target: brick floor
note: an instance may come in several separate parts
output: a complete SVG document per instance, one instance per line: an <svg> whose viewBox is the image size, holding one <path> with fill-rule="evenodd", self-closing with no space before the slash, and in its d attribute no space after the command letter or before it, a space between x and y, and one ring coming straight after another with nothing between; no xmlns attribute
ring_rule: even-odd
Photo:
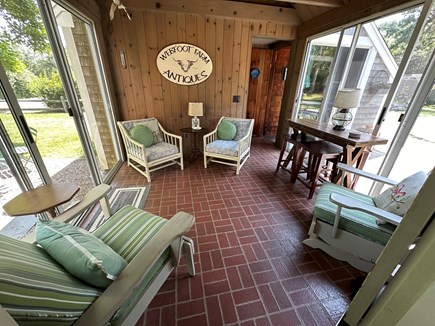
<svg viewBox="0 0 435 326"><path fill-rule="evenodd" d="M196 216L196 223L187 235L195 241L195 261L197 276L188 278L183 261L160 290L137 325L334 325L345 311L350 301L352 280L363 274L346 263L340 262L319 251L303 245L312 216L313 200L307 200L308 189L298 182L290 184L288 172L282 171L274 174L279 151L273 144L261 138L254 138L250 158L237 177L232 167L213 163L205 170L201 159L191 163L186 160L184 172L173 166L152 173L151 189L145 207L147 211L168 218L181 209ZM111 185L122 187L147 184L146 178L124 164Z"/></svg>

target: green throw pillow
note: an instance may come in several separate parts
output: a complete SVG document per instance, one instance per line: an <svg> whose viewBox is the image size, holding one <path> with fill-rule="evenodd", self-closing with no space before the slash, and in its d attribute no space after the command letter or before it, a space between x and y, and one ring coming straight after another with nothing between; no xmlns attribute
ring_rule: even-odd
<svg viewBox="0 0 435 326"><path fill-rule="evenodd" d="M143 125L136 125L136 126L132 128L130 132L130 136L136 141L144 145L146 148L152 146L154 142L154 139L152 131L147 127Z"/></svg>
<svg viewBox="0 0 435 326"><path fill-rule="evenodd" d="M219 124L217 132L218 134L218 139L223 140L233 140L236 135L237 131L236 125L230 122L231 121L224 120Z"/></svg>
<svg viewBox="0 0 435 326"><path fill-rule="evenodd" d="M43 221L38 221L36 227L36 239L39 244L49 255L66 269L71 274L85 282L94 286L106 288L116 278L127 265L127 261L102 241L87 231L66 223L45 220Z"/></svg>

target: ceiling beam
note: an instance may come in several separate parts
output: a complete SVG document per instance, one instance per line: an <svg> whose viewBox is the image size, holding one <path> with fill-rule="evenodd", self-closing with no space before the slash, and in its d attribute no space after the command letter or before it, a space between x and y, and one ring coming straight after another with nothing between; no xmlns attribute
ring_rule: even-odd
<svg viewBox="0 0 435 326"><path fill-rule="evenodd" d="M253 4L244 2L209 0L160 0L154 1L132 0L124 0L123 3L128 9L143 9L169 11L182 12L207 15L256 20L265 20L295 25L299 25L302 23L295 9L290 8Z"/></svg>
<svg viewBox="0 0 435 326"><path fill-rule="evenodd" d="M342 0L275 0L277 1L293 3L298 4L302 4L306 5L324 7L337 8L343 6L344 4Z"/></svg>
<svg viewBox="0 0 435 326"><path fill-rule="evenodd" d="M386 15L390 13L399 11L421 3L421 0L360 0L356 1L349 1L348 5L337 9L328 11L306 22L302 25L298 27L298 39L301 39L340 27L354 25L360 22Z"/></svg>

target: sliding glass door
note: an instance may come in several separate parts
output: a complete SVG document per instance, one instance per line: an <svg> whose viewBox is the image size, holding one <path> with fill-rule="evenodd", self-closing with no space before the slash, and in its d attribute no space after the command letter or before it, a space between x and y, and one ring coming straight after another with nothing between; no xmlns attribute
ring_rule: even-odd
<svg viewBox="0 0 435 326"><path fill-rule="evenodd" d="M114 119L106 89L104 74L101 66L98 46L93 29L93 25L78 13L53 1L43 1L51 5L53 17L64 49L66 69L69 73L75 95L77 109L75 113L80 118L77 124L83 127L82 131L87 137L86 141L90 142L89 146L90 154L95 160L98 175L102 181L120 161L120 153L119 148L115 146L117 134L115 130ZM73 103L66 100L63 103L65 110L75 112Z"/></svg>
<svg viewBox="0 0 435 326"><path fill-rule="evenodd" d="M393 179L398 181L402 179L404 170L409 175L419 171L428 172L435 168L435 133L433 130L435 123L435 50L432 50L432 55L426 68L423 72L413 95L409 100L408 109L406 113L402 118L400 126L391 146L384 163L382 169L390 171L389 176ZM382 188L378 186L374 189L378 191Z"/></svg>
<svg viewBox="0 0 435 326"><path fill-rule="evenodd" d="M354 118L349 128L376 135L389 140L388 144L374 147L365 158L366 162L364 170L385 175L389 175L405 138L397 136L410 131L401 127L402 121L406 118L409 125L415 123L409 119L416 119L419 108L415 106L410 106L410 100L418 89L419 82L423 77L425 69L428 65L433 46L430 35L434 34L435 18L434 9L431 1L426 1L424 4L406 9L400 12L327 34L310 40L306 58L304 78L300 83L300 99L297 114L299 118L314 118L328 123L335 110L332 105L338 90L342 88L360 88L363 92L360 106L352 111ZM358 190L368 192L372 185L361 180L357 186ZM433 100L429 95L426 107L430 107ZM406 176L408 171L404 170L401 175ZM426 146L428 143L423 140L421 144ZM398 143L398 139L402 139L402 144ZM420 125L427 126L426 122Z"/></svg>
<svg viewBox="0 0 435 326"><path fill-rule="evenodd" d="M93 26L90 20L69 8L48 0L41 0L37 2L30 1L23 7L12 5L8 2L1 4L0 19L0 45L2 49L0 53L0 135L1 139L0 176L2 183L0 194L0 215L5 215L1 208L6 201L21 191L49 183L73 183L80 186L81 192L73 199L76 201L93 186L102 182L109 182L116 170L121 164L121 157L114 120Z"/></svg>

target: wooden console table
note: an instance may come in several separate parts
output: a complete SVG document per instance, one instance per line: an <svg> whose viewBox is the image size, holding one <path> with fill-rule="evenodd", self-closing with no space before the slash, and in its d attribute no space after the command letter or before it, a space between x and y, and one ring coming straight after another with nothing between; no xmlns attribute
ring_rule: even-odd
<svg viewBox="0 0 435 326"><path fill-rule="evenodd" d="M354 166L359 169L363 169L365 162L363 155L364 152L375 145L385 144L389 141L366 133L360 132L361 136L357 139L349 137L349 130L340 131L334 130L332 125L314 120L301 119L293 120L288 118L288 123L295 133L301 132L302 139L307 134L323 139L339 146L343 147L343 153L342 162L351 166ZM343 177L346 186L354 189L357 179L350 180L348 174L343 175L339 175L333 182L338 182ZM296 164L292 164L292 179L296 179L298 172L293 168ZM297 154L298 150L295 150L294 154ZM295 163L297 159L293 158Z"/></svg>

